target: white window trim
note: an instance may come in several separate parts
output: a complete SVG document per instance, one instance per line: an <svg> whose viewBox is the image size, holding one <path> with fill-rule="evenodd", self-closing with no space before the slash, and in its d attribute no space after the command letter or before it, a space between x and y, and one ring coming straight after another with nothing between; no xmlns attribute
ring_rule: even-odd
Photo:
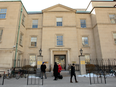
<svg viewBox="0 0 116 87"><path fill-rule="evenodd" d="M37 58L36 54L29 54L29 64L31 67L30 62L30 57L31 55L35 55L35 62L36 64L34 65L37 65L37 61L36 63Z"/></svg>
<svg viewBox="0 0 116 87"><path fill-rule="evenodd" d="M87 28L87 23L86 23L86 27L81 27L81 20L85 20L85 23L86 21L86 19L80 19L80 27L83 28Z"/></svg>
<svg viewBox="0 0 116 87"><path fill-rule="evenodd" d="M64 35L62 34L57 34L55 35L55 39L56 43L55 41L56 47L63 47L64 45ZM63 45L57 45L57 36L63 36Z"/></svg>
<svg viewBox="0 0 116 87"><path fill-rule="evenodd" d="M82 36L81 39L82 43L82 47L89 47L89 36ZM83 45L82 37L87 37L88 39L88 45Z"/></svg>
<svg viewBox="0 0 116 87"><path fill-rule="evenodd" d="M62 27L63 25L63 17L59 16L54 19L56 20L55 21L56 23L55 23L57 27ZM57 19L58 18L62 18L62 26L57 26Z"/></svg>
<svg viewBox="0 0 116 87"><path fill-rule="evenodd" d="M0 43L2 41L3 31L3 29L1 29L0 30L2 30L2 33Z"/></svg>
<svg viewBox="0 0 116 87"><path fill-rule="evenodd" d="M36 48L37 46L37 45L38 37L36 36L30 36L30 43L29 47L32 48ZM31 37L36 37L37 38L36 45L36 46L31 46Z"/></svg>

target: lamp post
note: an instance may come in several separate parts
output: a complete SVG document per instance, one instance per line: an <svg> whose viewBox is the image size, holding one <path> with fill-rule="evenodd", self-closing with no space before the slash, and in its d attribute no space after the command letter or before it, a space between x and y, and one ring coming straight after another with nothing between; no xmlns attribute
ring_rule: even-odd
<svg viewBox="0 0 116 87"><path fill-rule="evenodd" d="M40 47L39 53L41 57L41 55L42 51Z"/></svg>
<svg viewBox="0 0 116 87"><path fill-rule="evenodd" d="M82 48L81 47L80 51L81 57L83 52Z"/></svg>

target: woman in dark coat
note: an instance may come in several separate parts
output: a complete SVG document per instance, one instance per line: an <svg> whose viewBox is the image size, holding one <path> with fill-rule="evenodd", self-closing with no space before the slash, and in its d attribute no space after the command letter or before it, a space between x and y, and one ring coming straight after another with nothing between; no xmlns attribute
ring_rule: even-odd
<svg viewBox="0 0 116 87"><path fill-rule="evenodd" d="M57 80L58 76L58 66L56 62L55 62L53 70L54 78L55 76L54 80Z"/></svg>
<svg viewBox="0 0 116 87"><path fill-rule="evenodd" d="M74 75L75 79L76 84L78 82L76 78L75 69L75 64L72 64L71 69L71 74L70 83L74 83L72 82L72 78Z"/></svg>

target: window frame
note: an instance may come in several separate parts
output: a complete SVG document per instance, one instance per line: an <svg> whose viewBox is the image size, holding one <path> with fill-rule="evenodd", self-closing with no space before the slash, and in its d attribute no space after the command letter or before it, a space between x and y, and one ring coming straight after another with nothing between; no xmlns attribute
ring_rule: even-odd
<svg viewBox="0 0 116 87"><path fill-rule="evenodd" d="M22 46L23 46L23 35L24 35L21 31L20 36L19 45ZM22 36L22 37L21 38L21 36Z"/></svg>
<svg viewBox="0 0 116 87"><path fill-rule="evenodd" d="M82 36L81 38L82 42L82 47L89 47L89 36ZM87 45L83 45L83 38L82 40L83 37L87 37L88 41L88 44Z"/></svg>
<svg viewBox="0 0 116 87"><path fill-rule="evenodd" d="M22 25L25 26L25 15L23 13L22 20Z"/></svg>
<svg viewBox="0 0 116 87"><path fill-rule="evenodd" d="M86 19L80 19L80 26L82 28L87 28ZM81 26L82 24L81 25L81 20L85 20L85 27L83 27Z"/></svg>
<svg viewBox="0 0 116 87"><path fill-rule="evenodd" d="M33 25L33 20L37 20L40 21L37 19L32 19L32 29L33 27L34 23ZM37 27L35 28L38 28L38 24L37 22Z"/></svg>
<svg viewBox="0 0 116 87"><path fill-rule="evenodd" d="M116 24L116 14L114 13L109 13L108 18L109 16L109 22L112 24ZM110 14L111 15L115 15L115 20L114 18L115 23L111 22Z"/></svg>
<svg viewBox="0 0 116 87"><path fill-rule="evenodd" d="M56 17L56 26L58 27L62 27L63 26L63 17ZM62 26L58 26L57 23L57 18L62 18L62 23L61 21L62 25ZM60 22L59 21L59 23L60 23Z"/></svg>
<svg viewBox="0 0 116 87"><path fill-rule="evenodd" d="M3 31L3 29L0 29L2 32L2 34L0 34L0 43L2 41Z"/></svg>
<svg viewBox="0 0 116 87"><path fill-rule="evenodd" d="M86 56L85 59L85 64L90 64L90 61L91 58L89 53L84 53L84 55L89 55L89 63L87 62L86 61Z"/></svg>
<svg viewBox="0 0 116 87"><path fill-rule="evenodd" d="M30 56L33 55L35 56L35 65L34 66L38 65L37 64L36 60L37 60L36 54L29 54L29 65L32 66L30 60Z"/></svg>
<svg viewBox="0 0 116 87"><path fill-rule="evenodd" d="M6 9L6 12L2 13L0 12L0 16L2 14L5 14L5 18L0 18L1 19L6 19L7 8L1 8L0 10L1 11L1 9Z"/></svg>
<svg viewBox="0 0 116 87"><path fill-rule="evenodd" d="M113 32L112 34L113 38L113 41L115 45L116 45L115 39L116 40L114 37L114 33L116 34L116 32Z"/></svg>
<svg viewBox="0 0 116 87"><path fill-rule="evenodd" d="M37 47L37 40L38 40L37 36L31 36L30 39L30 47ZM36 46L32 46L31 43L31 39L32 37L36 37Z"/></svg>
<svg viewBox="0 0 116 87"><path fill-rule="evenodd" d="M64 45L64 35L62 34L56 34L56 46L59 47L65 46ZM62 45L58 45L57 42L58 44L57 40L58 42L57 37L58 36L62 36Z"/></svg>
<svg viewBox="0 0 116 87"><path fill-rule="evenodd" d="M17 67L20 67L21 63L22 54L19 53L18 56L17 63Z"/></svg>

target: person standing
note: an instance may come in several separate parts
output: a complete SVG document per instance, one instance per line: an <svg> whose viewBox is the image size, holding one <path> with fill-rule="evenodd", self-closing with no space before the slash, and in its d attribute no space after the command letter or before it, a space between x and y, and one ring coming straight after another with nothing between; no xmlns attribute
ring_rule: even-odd
<svg viewBox="0 0 116 87"><path fill-rule="evenodd" d="M60 76L60 71L61 73L62 67L60 65L60 63L58 63L58 76Z"/></svg>
<svg viewBox="0 0 116 87"><path fill-rule="evenodd" d="M47 79L46 72L46 66L44 62L43 62L41 66L41 77L43 80L43 73L45 77L45 79Z"/></svg>
<svg viewBox="0 0 116 87"><path fill-rule="evenodd" d="M58 66L56 62L55 62L53 70L54 78L55 76L54 80L57 80L58 78Z"/></svg>
<svg viewBox="0 0 116 87"><path fill-rule="evenodd" d="M72 77L74 76L76 84L77 82L78 84L78 82L76 78L75 69L75 64L72 64L71 69L71 74L70 83L74 83L72 81Z"/></svg>

